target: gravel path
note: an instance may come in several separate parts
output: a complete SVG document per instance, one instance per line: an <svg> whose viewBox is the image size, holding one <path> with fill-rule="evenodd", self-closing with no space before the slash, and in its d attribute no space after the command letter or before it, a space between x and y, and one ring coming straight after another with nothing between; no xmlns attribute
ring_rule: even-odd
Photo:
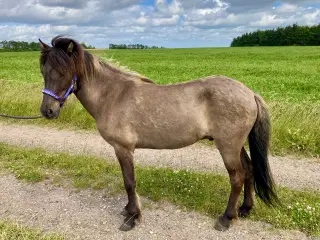
<svg viewBox="0 0 320 240"><path fill-rule="evenodd" d="M124 218L118 213L125 203L125 197L113 198L103 198L100 193L87 190L77 193L71 190L54 186L45 182L34 184L29 184L19 181L13 176L8 176L0 176L0 218L10 220L28 226L40 228L47 232L56 232L64 234L68 240L83 239L94 240L98 239L119 240L123 239L130 240L148 240L173 239L186 240L195 239L204 240L209 239L242 240L275 239L273 240L286 239L297 239L301 240L310 239L304 234L298 231L277 230L273 230L270 225L259 222L254 222L242 220L235 222L233 226L226 232L220 232L213 230L214 220L208 217L192 212L184 212L173 206L166 203L152 203L146 204L151 207L143 208L143 215L144 219L139 226L129 232L121 232L118 229ZM144 203L147 200L142 199Z"/></svg>
<svg viewBox="0 0 320 240"><path fill-rule="evenodd" d="M85 154L97 156L115 160L115 155L112 147L103 140L99 134L91 132L62 130L50 128L27 125L16 125L0 123L0 142L29 147L39 147L44 148L50 151L67 152L71 154ZM159 150L137 149L135 153L135 160L137 164L160 167L168 167L180 169L188 169L204 171L209 171L223 174L227 174L220 155L216 149L202 144L196 144L182 149L172 150ZM319 159L296 159L292 157L270 157L270 164L276 183L291 188L320 190L320 163Z"/></svg>

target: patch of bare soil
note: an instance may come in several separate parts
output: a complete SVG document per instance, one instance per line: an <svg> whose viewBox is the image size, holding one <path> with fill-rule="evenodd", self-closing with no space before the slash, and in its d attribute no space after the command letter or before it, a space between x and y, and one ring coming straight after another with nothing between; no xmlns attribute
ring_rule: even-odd
<svg viewBox="0 0 320 240"><path fill-rule="evenodd" d="M219 232L213 229L214 220L210 218L194 212L185 212L180 210L174 206L166 203L151 203L145 199L141 199L149 207L143 209L143 220L135 229L129 232L122 232L118 230L123 220L120 211L126 202L125 197L114 197L104 198L101 193L88 190L77 193L70 189L56 187L47 182L32 184L24 183L17 180L13 175L7 176L0 176L0 218L14 221L20 224L43 229L47 232L53 232L62 233L68 239L87 239L91 240L102 239L114 240L127 239L142 240L165 239L177 239L182 240L199 239L203 240L208 239L223 239L230 240L235 239L239 240L243 239L247 240L268 239L301 239L299 240L309 239L306 235L298 231L275 230L269 225L264 223L241 220L236 221L228 231L224 232Z"/></svg>

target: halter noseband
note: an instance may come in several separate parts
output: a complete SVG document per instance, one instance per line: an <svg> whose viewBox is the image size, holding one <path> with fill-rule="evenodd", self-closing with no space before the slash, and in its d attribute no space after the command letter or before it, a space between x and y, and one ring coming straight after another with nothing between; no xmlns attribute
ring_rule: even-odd
<svg viewBox="0 0 320 240"><path fill-rule="evenodd" d="M58 101L60 102L60 108L61 108L68 97L69 96L75 91L76 84L78 79L76 75L73 76L72 82L70 86L66 92L63 97L61 97L57 95L51 91L47 89L43 89L42 92L44 94L46 94L52 97Z"/></svg>

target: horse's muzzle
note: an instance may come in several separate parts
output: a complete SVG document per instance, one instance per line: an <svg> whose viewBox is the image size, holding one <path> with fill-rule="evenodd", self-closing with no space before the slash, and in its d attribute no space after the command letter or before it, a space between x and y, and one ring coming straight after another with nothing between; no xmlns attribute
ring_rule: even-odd
<svg viewBox="0 0 320 240"><path fill-rule="evenodd" d="M47 119L55 119L59 116L60 110L59 103L57 102L52 103L54 104L46 105L42 104L40 111L43 117L45 117Z"/></svg>
<svg viewBox="0 0 320 240"><path fill-rule="evenodd" d="M58 117L59 113L55 112L51 109L49 109L45 112L42 112L42 114L45 118L50 119L54 119Z"/></svg>

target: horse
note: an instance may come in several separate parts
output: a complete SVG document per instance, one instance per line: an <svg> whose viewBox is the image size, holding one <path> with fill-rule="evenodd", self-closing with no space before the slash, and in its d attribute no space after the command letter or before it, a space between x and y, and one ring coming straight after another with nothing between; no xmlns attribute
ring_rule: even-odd
<svg viewBox="0 0 320 240"><path fill-rule="evenodd" d="M143 148L154 149L176 149L185 147L205 139L214 140L229 175L231 190L227 206L223 214L218 217L214 227L220 231L225 231L232 225L232 220L241 217L247 217L254 206L254 192L267 206L272 207L279 201L268 160L271 124L268 107L262 97L239 81L225 76L210 76L198 79L172 84L157 84L150 79L132 71L127 71L84 50L75 39L57 36L52 39L50 47L39 39L40 51L40 67L44 80L44 86L42 103L40 109L42 115L48 119L54 119L58 117L61 109L68 96L73 93L84 107L95 120L97 129L103 139L113 147L122 171L123 179L128 201L121 213L125 218L119 229L125 231L133 229L142 219L141 208L139 197L136 191L136 179L133 158L135 149ZM244 197L242 205L238 209L238 202L244 184ZM244 147L247 140L249 144L250 158Z"/></svg>

